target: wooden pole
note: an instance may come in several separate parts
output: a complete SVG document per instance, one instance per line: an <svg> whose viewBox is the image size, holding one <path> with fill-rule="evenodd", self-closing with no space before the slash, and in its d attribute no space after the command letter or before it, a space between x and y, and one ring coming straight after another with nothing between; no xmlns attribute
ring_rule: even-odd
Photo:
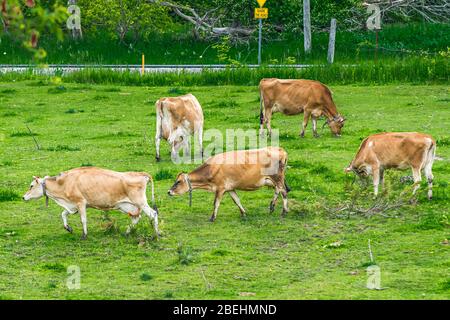
<svg viewBox="0 0 450 320"><path fill-rule="evenodd" d="M304 47L305 53L309 54L311 51L311 29L310 8L310 0L303 0L303 14L304 34Z"/></svg>
<svg viewBox="0 0 450 320"><path fill-rule="evenodd" d="M258 48L258 66L261 66L262 60L262 56L261 58L262 52L262 19L259 19L259 31Z"/></svg>
<svg viewBox="0 0 450 320"><path fill-rule="evenodd" d="M146 55L142 54L142 62L141 71L141 75L144 75L145 71L145 56Z"/></svg>
<svg viewBox="0 0 450 320"><path fill-rule="evenodd" d="M335 48L335 43L336 31L337 23L335 18L333 18L332 20L331 18L330 34L329 38L328 55L328 63L331 64L334 62Z"/></svg>

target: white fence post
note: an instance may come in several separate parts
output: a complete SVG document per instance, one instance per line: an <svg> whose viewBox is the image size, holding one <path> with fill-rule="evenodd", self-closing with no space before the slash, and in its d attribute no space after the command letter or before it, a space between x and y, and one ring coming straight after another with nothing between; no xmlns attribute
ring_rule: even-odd
<svg viewBox="0 0 450 320"><path fill-rule="evenodd" d="M303 0L303 14L304 34L304 47L305 53L309 54L311 51L311 29L310 8L310 0Z"/></svg>
<svg viewBox="0 0 450 320"><path fill-rule="evenodd" d="M335 45L336 31L337 23L335 18L332 18L331 20L330 33L329 40L328 53L328 57L327 59L329 64L332 64L334 61L335 49Z"/></svg>

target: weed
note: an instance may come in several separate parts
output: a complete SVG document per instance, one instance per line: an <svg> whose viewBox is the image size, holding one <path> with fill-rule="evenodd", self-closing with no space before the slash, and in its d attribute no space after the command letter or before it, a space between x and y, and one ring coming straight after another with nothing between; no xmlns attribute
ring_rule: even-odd
<svg viewBox="0 0 450 320"><path fill-rule="evenodd" d="M51 94L58 94L66 92L67 90L65 86L59 85L60 86L53 87L48 89L48 93Z"/></svg>
<svg viewBox="0 0 450 320"><path fill-rule="evenodd" d="M175 95L183 95L187 93L185 90L177 87L173 88L169 88L167 92L168 94Z"/></svg>
<svg viewBox="0 0 450 320"><path fill-rule="evenodd" d="M66 145L58 145L55 147L49 147L45 149L48 151L79 151L82 149L80 148L75 146L75 147L70 146Z"/></svg>
<svg viewBox="0 0 450 320"><path fill-rule="evenodd" d="M20 198L20 196L15 192L9 189L2 189L4 188L0 189L0 202L15 201L19 200Z"/></svg>
<svg viewBox="0 0 450 320"><path fill-rule="evenodd" d="M60 272L64 272L66 271L66 267L62 264L57 262L52 262L54 263L45 263L40 265L40 269L43 270L47 271Z"/></svg>
<svg viewBox="0 0 450 320"><path fill-rule="evenodd" d="M84 113L84 110L80 109L74 109L72 108L67 110L64 112L67 114Z"/></svg>
<svg viewBox="0 0 450 320"><path fill-rule="evenodd" d="M175 177L174 171L173 173L172 171L165 169L161 169L155 174L154 175L154 179L157 181L165 180L170 179L174 179Z"/></svg>
<svg viewBox="0 0 450 320"><path fill-rule="evenodd" d="M35 133L25 132L14 132L10 134L10 137L24 137L37 136L39 135Z"/></svg>
<svg viewBox="0 0 450 320"><path fill-rule="evenodd" d="M192 249L189 247L184 246L182 243L179 243L178 247L177 248L178 259L179 263L183 265L187 265L191 264L194 260L193 261Z"/></svg>
<svg viewBox="0 0 450 320"><path fill-rule="evenodd" d="M140 280L145 281L149 281L153 279L153 276L147 273L142 273L140 276Z"/></svg>

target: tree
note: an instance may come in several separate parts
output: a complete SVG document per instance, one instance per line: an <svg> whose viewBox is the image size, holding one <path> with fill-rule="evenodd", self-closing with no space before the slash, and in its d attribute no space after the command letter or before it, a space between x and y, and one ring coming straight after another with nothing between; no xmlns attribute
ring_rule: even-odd
<svg viewBox="0 0 450 320"><path fill-rule="evenodd" d="M173 23L168 14L168 9L154 4L148 3L144 0L117 0L113 1L107 0L78 0L78 4L81 8L82 22L85 33L95 34L98 32L106 33L111 37L116 38L122 43L129 41L135 44L139 39L148 37L154 33L163 33L170 28Z"/></svg>
<svg viewBox="0 0 450 320"><path fill-rule="evenodd" d="M2 30L1 34L7 34L12 38L21 42L24 47L31 51L36 59L41 59L46 56L46 52L43 48L39 47L39 38L41 34L45 32L53 34L59 39L63 39L63 32L61 26L67 17L66 8L58 4L54 4L50 9L42 6L34 0L0 0L0 17Z"/></svg>

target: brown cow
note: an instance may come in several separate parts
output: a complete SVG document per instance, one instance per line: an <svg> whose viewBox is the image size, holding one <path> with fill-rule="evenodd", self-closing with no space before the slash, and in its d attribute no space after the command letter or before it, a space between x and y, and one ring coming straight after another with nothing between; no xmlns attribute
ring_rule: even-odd
<svg viewBox="0 0 450 320"><path fill-rule="evenodd" d="M381 133L372 135L364 139L354 159L345 170L345 172L353 172L361 176L373 175L374 192L375 198L378 193L378 188L380 181L383 183L383 174L386 169L403 169L412 168L414 183L413 195L420 186L421 178L421 170L423 170L428 182L428 197L431 201L432 195L432 186L433 180L432 167L435 157L436 143L431 135L413 132L408 132L400 133L392 132L390 133Z"/></svg>
<svg viewBox="0 0 450 320"><path fill-rule="evenodd" d="M153 209L147 204L146 189L147 183L151 181L151 189L152 201L154 205L154 186L152 177L148 174L144 172L117 172L94 167L82 167L60 173L59 175L51 177L47 176L43 178L34 177L29 189L23 197L25 201L33 199L38 199L44 196L48 206L48 198L53 200L64 209L62 216L64 227L67 231L72 232L72 228L68 225L67 216L79 212L83 228L83 234L82 239L86 239L87 235L87 227L86 208L90 207L105 211L116 209L128 214L132 220L132 224L128 229L127 234L139 222L141 210L153 221L156 234L159 235L158 226L158 216L156 204Z"/></svg>
<svg viewBox="0 0 450 320"><path fill-rule="evenodd" d="M174 160L178 159L178 152L181 147L184 146L185 155L190 154L189 136L197 134L198 143L203 155L202 139L203 133L203 125L204 119L201 106L196 97L191 94L187 94L179 97L160 98L156 103L156 133L155 137L156 151L156 160L160 161L160 140L163 138L168 141L171 146L171 155Z"/></svg>
<svg viewBox="0 0 450 320"><path fill-rule="evenodd" d="M264 124L266 124L269 136L271 133L271 122L272 114L276 112L280 112L286 115L296 115L304 112L304 117L302 129L300 136L304 137L306 127L310 118L312 118L314 137L318 137L317 128L317 119L324 115L327 119L324 125L328 124L333 134L337 136L341 136L341 130L344 125L345 119L338 112L335 104L333 101L331 91L323 84L317 81L307 80L285 80L272 78L270 79L262 79L259 86L260 92L260 133L262 136L264 129Z"/></svg>
<svg viewBox="0 0 450 320"><path fill-rule="evenodd" d="M249 191L258 189L264 186L271 186L276 190L273 199L270 204L270 212L274 211L276 202L280 192L283 199L283 209L282 214L284 215L288 212L287 201L287 194L289 190L285 181L285 171L287 163L287 153L282 148L274 147L261 148L263 149L245 150L228 152L216 155L210 158L202 165L190 173L182 173L178 174L176 181L168 192L169 196L180 195L190 191L190 198L192 190L197 189L203 189L215 193L214 210L210 220L212 223L216 218L220 203L225 192L228 192L235 203L240 208L241 216L245 216L245 210L241 204L238 196L235 190L242 190Z"/></svg>

